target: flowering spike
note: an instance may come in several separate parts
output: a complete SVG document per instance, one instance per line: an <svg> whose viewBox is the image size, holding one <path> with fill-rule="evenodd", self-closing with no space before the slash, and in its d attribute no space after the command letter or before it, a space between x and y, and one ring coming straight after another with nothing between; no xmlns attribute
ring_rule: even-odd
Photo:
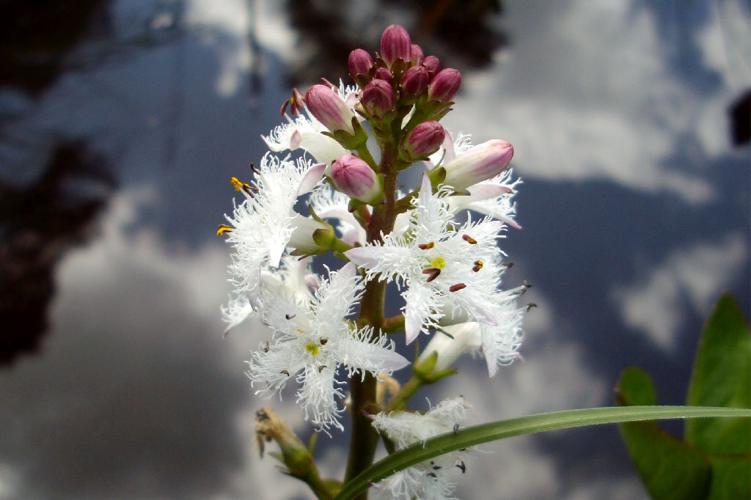
<svg viewBox="0 0 751 500"><path fill-rule="evenodd" d="M458 70L451 68L445 68L436 74L430 83L428 91L429 99L440 102L447 102L451 101L457 92L461 84L461 74Z"/></svg>
<svg viewBox="0 0 751 500"><path fill-rule="evenodd" d="M334 162L331 169L331 177L337 189L354 198L366 203L372 203L379 199L383 194L381 183L376 174L366 162L354 155L350 154L346 154Z"/></svg>
<svg viewBox="0 0 751 500"><path fill-rule="evenodd" d="M406 29L400 25L392 24L385 29L381 37L380 44L380 54L383 60L390 66L395 62L399 60L406 61L410 61L411 57L412 45L410 36Z"/></svg>
<svg viewBox="0 0 751 500"><path fill-rule="evenodd" d="M317 432L343 428L341 417L346 410L359 419L364 415L400 449L438 434L460 431L467 405L461 399L445 401L423 415L399 411L405 404L395 391L385 391L381 380L411 363L397 352L387 333L403 328L407 345L421 334L434 334L425 352L412 364L414 374L431 383L454 372L450 366L465 350L480 351L492 377L499 366L517 360L525 308L517 304L528 283L508 291L501 290L505 255L497 245L506 225L517 227L513 200L519 180L506 170L513 154L512 145L498 139L473 147L468 136L453 137L438 121L450 111L462 80L458 69L442 68L437 56L427 55L402 26L390 25L382 34L378 55L357 47L348 54L348 70L357 85L336 84L324 79L302 94L295 88L280 110L284 122L262 137L269 150L247 181L231 177L232 187L245 194L217 231L234 249L229 269L233 291L222 315L231 328L252 315L273 332L251 353L247 373L258 396L282 395L287 385L297 385L296 401ZM375 486L399 498L449 498L454 488L448 475L466 471L459 452L408 467ZM403 300L400 315L384 319L380 307L385 287L373 287L378 282L397 282ZM349 262L326 276L313 275L313 256L331 254ZM401 173L417 160L428 166L419 186L402 186ZM373 399L365 392L346 397L344 376L361 379L365 387L379 379ZM259 440L274 439L270 413L261 411ZM304 469L284 460L293 476L308 477ZM487 217L465 217L463 211L474 211ZM370 456L370 443L357 449ZM324 495L334 492L324 483ZM354 428L353 443L360 441Z"/></svg>
<svg viewBox="0 0 751 500"><path fill-rule="evenodd" d="M353 134L355 133L352 122L354 116L351 110L337 94L334 90L327 85L317 84L310 87L305 95L305 103L313 116L332 132L343 131Z"/></svg>

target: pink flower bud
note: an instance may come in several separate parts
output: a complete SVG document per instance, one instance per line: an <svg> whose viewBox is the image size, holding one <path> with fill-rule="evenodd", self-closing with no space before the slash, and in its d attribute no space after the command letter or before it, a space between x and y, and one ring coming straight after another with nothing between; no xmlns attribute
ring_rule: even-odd
<svg viewBox="0 0 751 500"><path fill-rule="evenodd" d="M377 68L374 74L374 78L382 80L389 82L391 82L393 78L393 74L386 68L384 67L380 67L378 68Z"/></svg>
<svg viewBox="0 0 751 500"><path fill-rule="evenodd" d="M445 68L436 74L430 83L428 94L430 99L441 102L446 102L451 101L461 85L461 74L458 70L451 68Z"/></svg>
<svg viewBox="0 0 751 500"><path fill-rule="evenodd" d="M403 75L402 80L402 88L407 96L416 96L422 94L426 89L430 80L430 77L427 69L420 65L410 67Z"/></svg>
<svg viewBox="0 0 751 500"><path fill-rule="evenodd" d="M411 55L410 59L413 64L418 64L422 59L424 55L422 48L417 44L412 43L411 48Z"/></svg>
<svg viewBox="0 0 751 500"><path fill-rule="evenodd" d="M382 193L381 183L375 173L366 162L354 155L350 154L345 154L333 163L331 170L331 177L337 189L353 198L367 203L378 199Z"/></svg>
<svg viewBox="0 0 751 500"><path fill-rule="evenodd" d="M410 159L415 160L425 158L437 151L443 142L445 137L445 131L442 125L436 121L422 122L414 128L408 136L405 149Z"/></svg>
<svg viewBox="0 0 751 500"><path fill-rule="evenodd" d="M436 56L430 55L424 58L421 63L428 71L431 78L440 71L441 67L439 59Z"/></svg>
<svg viewBox="0 0 751 500"><path fill-rule="evenodd" d="M360 102L368 113L376 117L380 118L393 108L395 99L393 89L390 83L386 81L378 79L373 79L363 90Z"/></svg>
<svg viewBox="0 0 751 500"><path fill-rule="evenodd" d="M509 164L513 156L513 146L507 141L496 139L476 145L445 164L446 176L443 182L457 189L462 190L481 181L492 178L504 170Z"/></svg>
<svg viewBox="0 0 751 500"><path fill-rule="evenodd" d="M410 36L406 29L400 25L392 24L385 29L380 40L380 56L390 67L396 60L409 61L411 58L411 51L412 45Z"/></svg>
<svg viewBox="0 0 751 500"><path fill-rule="evenodd" d="M373 60L370 54L362 49L358 48L351 51L348 58L348 66L350 75L355 79L360 76L367 76L369 73L373 65Z"/></svg>
<svg viewBox="0 0 751 500"><path fill-rule="evenodd" d="M352 124L352 120L354 116L351 110L331 87L321 84L317 84L310 87L306 93L305 98L305 103L308 109L311 113L317 119L327 128L333 132L342 130L354 135L354 129Z"/></svg>

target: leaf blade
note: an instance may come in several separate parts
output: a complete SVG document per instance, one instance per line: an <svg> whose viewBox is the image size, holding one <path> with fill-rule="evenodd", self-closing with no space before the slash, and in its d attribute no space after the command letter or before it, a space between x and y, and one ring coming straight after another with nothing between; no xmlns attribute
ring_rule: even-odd
<svg viewBox="0 0 751 500"><path fill-rule="evenodd" d="M731 295L725 294L720 299L705 325L695 359L687 397L687 405L700 406L751 407L751 333L742 312ZM685 436L687 441L708 453L751 453L751 426L741 421L732 419L708 419L687 422Z"/></svg>
<svg viewBox="0 0 751 500"><path fill-rule="evenodd" d="M488 423L463 429L455 433L449 433L430 439L423 444L419 443L393 454L374 464L344 485L337 499L348 499L365 490L371 481L377 481L403 469L442 454L483 443L520 435L589 426L627 422L663 419L721 417L751 417L751 409L674 406L630 406L626 407L609 407L569 410L533 415Z"/></svg>
<svg viewBox="0 0 751 500"><path fill-rule="evenodd" d="M711 464L705 455L695 448L661 430L655 421L619 424L619 429L630 456L651 498L658 500L701 500L707 497L711 480ZM648 373L640 368L633 367L623 370L616 388L618 402L623 406L655 404L657 400L653 382Z"/></svg>

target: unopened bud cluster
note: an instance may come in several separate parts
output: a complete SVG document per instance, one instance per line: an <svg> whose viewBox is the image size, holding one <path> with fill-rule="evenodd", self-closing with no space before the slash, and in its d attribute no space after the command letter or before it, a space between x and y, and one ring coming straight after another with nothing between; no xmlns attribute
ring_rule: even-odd
<svg viewBox="0 0 751 500"><path fill-rule="evenodd" d="M461 84L461 74L457 69L448 68L441 70L440 60L434 55L425 56L423 50L419 45L412 43L409 33L400 25L391 25L385 29L381 37L379 53L372 55L362 48L355 49L349 54L348 64L350 75L363 90L363 97L371 95L371 88L377 88L379 94L388 94L390 98L380 101L390 103L390 109L384 110L381 106L374 112L366 107L367 114L381 120L385 115L385 111L397 111L400 106L415 104L424 113L437 115L445 114Z"/></svg>

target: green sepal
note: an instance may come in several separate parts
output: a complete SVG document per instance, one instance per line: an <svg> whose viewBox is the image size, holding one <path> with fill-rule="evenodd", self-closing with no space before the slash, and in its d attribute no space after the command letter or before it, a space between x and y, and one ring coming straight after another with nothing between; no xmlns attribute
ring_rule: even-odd
<svg viewBox="0 0 751 500"><path fill-rule="evenodd" d="M314 454L315 447L317 443L318 433L314 432L313 432L310 437L307 444L307 448L308 452L312 455Z"/></svg>
<svg viewBox="0 0 751 500"><path fill-rule="evenodd" d="M354 130L354 135L344 130L338 130L333 132L329 131L323 131L322 133L336 140L345 148L351 150L356 150L364 145L367 141L368 137L367 133L360 124L356 116L352 116L352 126Z"/></svg>
<svg viewBox="0 0 751 500"><path fill-rule="evenodd" d="M328 250L332 248L336 239L336 235L334 230L330 225L326 228L320 228L313 231L312 238L315 243L322 249Z"/></svg>
<svg viewBox="0 0 751 500"><path fill-rule="evenodd" d="M432 186L434 190L437 189L440 184L445 180L446 176L446 169L443 167L436 167L427 174Z"/></svg>

